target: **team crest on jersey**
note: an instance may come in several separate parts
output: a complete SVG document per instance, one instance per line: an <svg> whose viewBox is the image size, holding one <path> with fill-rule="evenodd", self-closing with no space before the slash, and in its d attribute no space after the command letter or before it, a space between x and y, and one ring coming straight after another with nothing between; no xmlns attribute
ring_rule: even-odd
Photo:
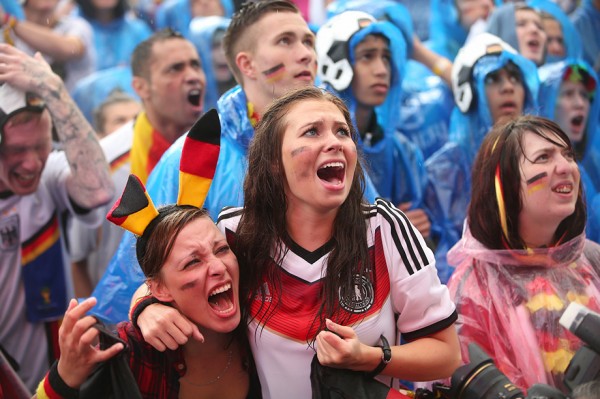
<svg viewBox="0 0 600 399"><path fill-rule="evenodd" d="M362 313L368 310L374 304L374 289L370 280L364 276L355 275L353 279L353 288L345 296L340 292L339 297L339 301L342 308L347 311L353 313Z"/></svg>
<svg viewBox="0 0 600 399"><path fill-rule="evenodd" d="M7 251L14 250L19 247L20 242L19 237L19 218L17 214L14 214L4 219L0 220L0 249L3 251Z"/></svg>

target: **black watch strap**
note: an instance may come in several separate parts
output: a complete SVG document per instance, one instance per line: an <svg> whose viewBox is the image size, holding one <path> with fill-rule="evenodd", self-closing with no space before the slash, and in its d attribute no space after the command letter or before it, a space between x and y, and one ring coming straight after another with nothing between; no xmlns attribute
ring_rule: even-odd
<svg viewBox="0 0 600 399"><path fill-rule="evenodd" d="M374 370L367 374L368 378L373 378L381 373L387 365L391 360L392 354L390 346L388 341L382 334L380 337L381 342L382 356L381 360L377 367Z"/></svg>

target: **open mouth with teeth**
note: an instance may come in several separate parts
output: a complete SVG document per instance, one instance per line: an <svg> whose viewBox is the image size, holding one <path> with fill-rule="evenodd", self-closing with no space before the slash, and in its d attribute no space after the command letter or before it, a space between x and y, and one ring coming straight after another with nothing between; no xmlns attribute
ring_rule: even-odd
<svg viewBox="0 0 600 399"><path fill-rule="evenodd" d="M209 294L208 301L210 307L218 313L226 313L231 311L234 307L233 295L234 295L231 284L229 283L215 289Z"/></svg>
<svg viewBox="0 0 600 399"><path fill-rule="evenodd" d="M562 194L568 194L572 192L573 190L573 185L569 184L562 184L553 188L553 191Z"/></svg>
<svg viewBox="0 0 600 399"><path fill-rule="evenodd" d="M324 165L319 168L317 172L317 176L322 180L327 182L331 184L339 185L344 181L345 173L345 168L343 162L332 162Z"/></svg>
<svg viewBox="0 0 600 399"><path fill-rule="evenodd" d="M202 95L202 91L198 89L194 89L189 92L187 98L189 103L195 106L201 105L200 104Z"/></svg>
<svg viewBox="0 0 600 399"><path fill-rule="evenodd" d="M18 181L22 183L29 183L35 180L35 179L37 175L35 174L17 174L15 175Z"/></svg>

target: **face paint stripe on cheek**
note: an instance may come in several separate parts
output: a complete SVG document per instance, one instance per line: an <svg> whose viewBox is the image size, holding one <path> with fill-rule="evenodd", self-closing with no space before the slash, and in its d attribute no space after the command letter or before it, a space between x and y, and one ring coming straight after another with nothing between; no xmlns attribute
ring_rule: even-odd
<svg viewBox="0 0 600 399"><path fill-rule="evenodd" d="M193 288L196 284L196 280L189 282L182 285L180 289L182 291L187 290Z"/></svg>
<svg viewBox="0 0 600 399"><path fill-rule="evenodd" d="M284 75L286 70L285 69L285 65L282 63L279 64L262 72L265 76L269 82L272 82L280 80Z"/></svg>
<svg viewBox="0 0 600 399"><path fill-rule="evenodd" d="M545 180L548 176L546 172L542 172L534 176L526 181L526 183L528 187L528 193L531 194L538 190L544 186L546 182Z"/></svg>
<svg viewBox="0 0 600 399"><path fill-rule="evenodd" d="M307 148L306 146L302 146L302 147L297 148L291 151L291 156L294 157L307 150Z"/></svg>

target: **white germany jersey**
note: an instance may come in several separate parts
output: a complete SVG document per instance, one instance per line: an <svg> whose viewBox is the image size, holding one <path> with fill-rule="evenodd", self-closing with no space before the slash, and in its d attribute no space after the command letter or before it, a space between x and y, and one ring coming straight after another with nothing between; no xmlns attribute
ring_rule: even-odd
<svg viewBox="0 0 600 399"><path fill-rule="evenodd" d="M353 294L345 298L340 298L340 303L361 341L368 345L377 346L381 333L391 342L399 342L401 333L403 340L410 341L440 331L453 324L457 316L446 286L441 284L438 278L433 254L417 231L402 212L385 200L379 199L366 212L369 250L373 267L370 280L357 278ZM276 290L270 282L264 281L265 305L256 297L251 305L251 313L254 318L249 327L249 338L261 382L264 398L294 398L303 399L311 397L310 364L315 352L308 344L317 333L314 320L321 303L320 295L322 279L326 272L326 259L333 245L329 243L311 253L292 242L280 268L281 290ZM235 233L243 208L224 208L219 217L218 226L232 243L235 239ZM389 378L382 377L382 381L390 382Z"/></svg>
<svg viewBox="0 0 600 399"><path fill-rule="evenodd" d="M68 297L73 295L70 282L65 273L70 277L70 268L64 269L66 258L60 231L60 219L62 212L66 211L75 214L68 196L66 185L69 168L63 152L52 152L49 157L44 168L39 186L36 192L26 196L8 195L0 199L0 304L0 343L21 366L20 375L30 389L34 388L43 377L49 366L47 358L47 341L43 322L60 319L66 308ZM102 216L98 211L92 211L77 216L89 225L98 223Z"/></svg>

